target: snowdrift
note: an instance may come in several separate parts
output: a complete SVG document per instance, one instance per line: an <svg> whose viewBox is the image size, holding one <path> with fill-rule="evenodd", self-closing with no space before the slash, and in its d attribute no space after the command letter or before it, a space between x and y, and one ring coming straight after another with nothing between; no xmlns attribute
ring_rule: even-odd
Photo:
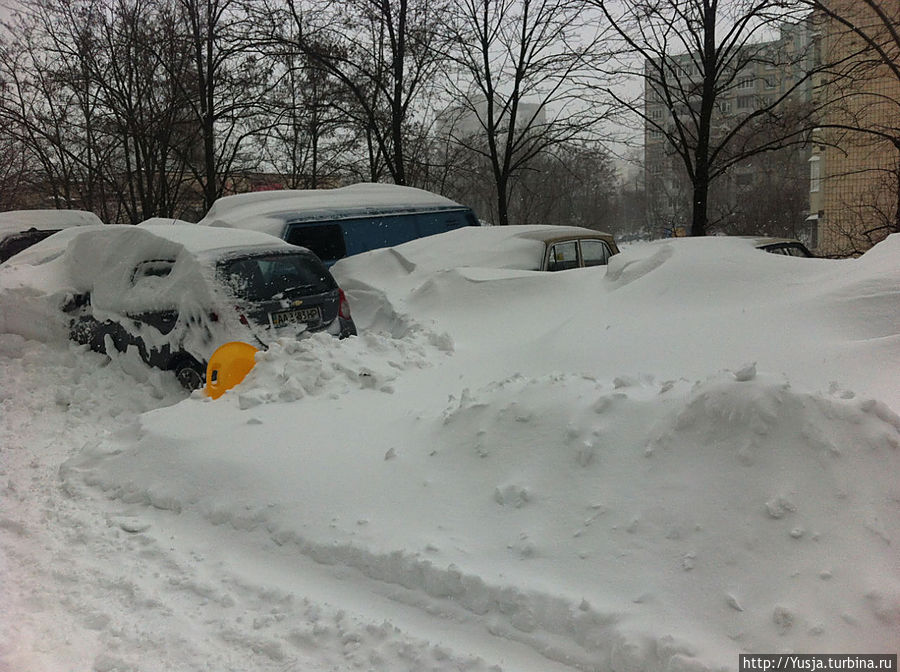
<svg viewBox="0 0 900 672"><path fill-rule="evenodd" d="M226 546L252 536L265 552L341 568L390 587L391 598L449 622L475 621L497 638L521 643L547 661L577 669L628 671L734 669L740 652L893 652L900 632L900 418L898 305L900 236L893 236L860 259L839 262L771 256L733 240L675 241L637 246L613 258L609 268L545 274L472 266L441 266L439 254L421 241L344 260L333 269L348 292L363 336L338 343L329 337L279 342L263 355L246 381L214 403L196 394L174 407L146 413L132 431L87 446L60 471L66 488L90 487L139 513L161 510L217 535ZM266 629L269 644L292 651L289 624Z"/></svg>

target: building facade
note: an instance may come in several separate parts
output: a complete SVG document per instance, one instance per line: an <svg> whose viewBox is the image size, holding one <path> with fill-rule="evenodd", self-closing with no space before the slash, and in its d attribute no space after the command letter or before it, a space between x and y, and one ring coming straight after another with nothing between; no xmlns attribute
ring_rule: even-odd
<svg viewBox="0 0 900 672"><path fill-rule="evenodd" d="M809 220L817 226L819 244L816 252L825 256L846 256L860 254L898 228L898 201L900 197L900 117L900 42L896 37L900 27L900 1L884 0L876 4L889 16L890 27L864 0L830 0L826 11L817 11L814 18L817 34L817 51L823 64L835 64L815 81L815 98L821 113L821 123L810 159L809 184L810 197ZM882 50L881 55L869 44L873 39Z"/></svg>
<svg viewBox="0 0 900 672"><path fill-rule="evenodd" d="M814 244L815 230L806 220L809 147L795 145L776 152L769 152L740 161L710 185L709 210L710 231L725 233L765 233L803 238L807 244ZM748 44L736 60L740 62L739 70L721 78L713 119L713 144L717 143L740 122L755 112L810 104L813 86L807 75L810 70L812 34L810 21L783 24L777 38L767 42ZM674 128L674 116L679 115L682 120L690 118L690 107L698 105L687 94L670 106L649 77L645 77L644 116L644 158L647 195L648 221L655 222L663 235L681 235L690 227L692 193L683 160L675 153L665 134ZM685 73L675 88L680 92L696 85L692 54L671 56L673 73Z"/></svg>

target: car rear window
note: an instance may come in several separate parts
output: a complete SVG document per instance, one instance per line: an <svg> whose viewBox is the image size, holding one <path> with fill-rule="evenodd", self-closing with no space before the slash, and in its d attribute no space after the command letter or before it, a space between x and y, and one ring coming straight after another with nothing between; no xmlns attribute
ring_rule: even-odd
<svg viewBox="0 0 900 672"><path fill-rule="evenodd" d="M226 284L237 297L252 301L263 301L281 298L285 295L310 295L324 293L336 288L336 284L328 271L319 260L309 254L268 254L230 259L222 264L222 273Z"/></svg>
<svg viewBox="0 0 900 672"><path fill-rule="evenodd" d="M0 262L5 261L13 256L57 232L59 230L32 230L16 233L4 239L0 244Z"/></svg>

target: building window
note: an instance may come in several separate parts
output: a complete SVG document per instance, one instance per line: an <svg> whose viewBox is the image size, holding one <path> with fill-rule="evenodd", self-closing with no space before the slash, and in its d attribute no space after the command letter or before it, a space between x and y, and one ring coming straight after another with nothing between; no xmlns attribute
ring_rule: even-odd
<svg viewBox="0 0 900 672"><path fill-rule="evenodd" d="M737 109L752 109L754 106L754 96L740 96L737 98L736 105Z"/></svg>
<svg viewBox="0 0 900 672"><path fill-rule="evenodd" d="M738 88L743 90L752 89L755 87L755 79L752 77L743 77L738 80Z"/></svg>
<svg viewBox="0 0 900 672"><path fill-rule="evenodd" d="M810 192L819 192L821 188L821 164L819 156L813 156L809 159L810 169Z"/></svg>

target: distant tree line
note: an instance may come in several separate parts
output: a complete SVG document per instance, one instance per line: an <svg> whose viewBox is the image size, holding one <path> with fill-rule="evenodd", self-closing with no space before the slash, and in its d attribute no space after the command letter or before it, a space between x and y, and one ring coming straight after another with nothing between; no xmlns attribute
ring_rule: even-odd
<svg viewBox="0 0 900 672"><path fill-rule="evenodd" d="M813 78L811 70L782 95L743 115L733 115L728 129L716 125L715 106L736 85L743 65L765 58L776 68L789 56L753 47L780 22L799 19L817 0L247 0L22 0L0 37L0 209L14 207L26 193L39 195L43 206L88 208L110 222L136 222L154 216L196 219L221 195L257 188L319 188L357 181L387 181L430 189L475 206L481 217L494 223L571 223L624 232L658 228L641 207L641 182L623 186L615 171L609 142L659 122L647 117L643 98L648 88L667 101L671 123L658 129L689 180L683 193L671 195L691 211L690 233L702 236L730 211L715 196L717 183L737 166L806 145L819 120L814 106L793 104L795 91ZM637 96L621 84L631 76L645 83Z"/></svg>
<svg viewBox="0 0 900 672"><path fill-rule="evenodd" d="M0 144L7 159L0 168L0 207L10 207L27 192L42 194L44 206L89 208L110 222L137 222L152 216L197 218L221 195L254 188L318 188L356 181L387 181L431 189L476 205L482 217L499 224L538 220L538 211L551 218L608 227L616 178L602 140L614 108L602 91L604 52L601 32L581 11L584 3L574 0L154 0L24 0L0 37ZM464 116L463 126L447 122Z"/></svg>

